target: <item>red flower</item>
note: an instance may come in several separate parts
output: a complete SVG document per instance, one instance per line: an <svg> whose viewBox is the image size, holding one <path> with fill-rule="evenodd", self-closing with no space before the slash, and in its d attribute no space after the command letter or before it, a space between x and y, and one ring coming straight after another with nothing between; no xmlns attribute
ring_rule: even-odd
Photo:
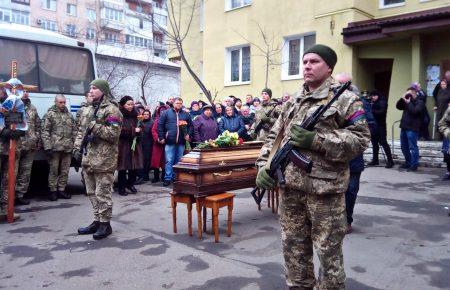
<svg viewBox="0 0 450 290"><path fill-rule="evenodd" d="M244 142L245 141L241 138L239 138L238 141L239 141L239 145L242 145Z"/></svg>

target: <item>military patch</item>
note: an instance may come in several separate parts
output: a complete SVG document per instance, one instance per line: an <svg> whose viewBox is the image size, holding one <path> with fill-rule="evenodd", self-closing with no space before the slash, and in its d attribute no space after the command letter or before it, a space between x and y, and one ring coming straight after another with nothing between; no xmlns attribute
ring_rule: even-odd
<svg viewBox="0 0 450 290"><path fill-rule="evenodd" d="M105 121L106 125L111 126L119 127L120 126L122 122L121 118L116 117L116 116L111 115L107 117Z"/></svg>
<svg viewBox="0 0 450 290"><path fill-rule="evenodd" d="M363 109L360 109L356 111L346 119L347 125L352 125L359 121L364 120L366 119L365 112Z"/></svg>

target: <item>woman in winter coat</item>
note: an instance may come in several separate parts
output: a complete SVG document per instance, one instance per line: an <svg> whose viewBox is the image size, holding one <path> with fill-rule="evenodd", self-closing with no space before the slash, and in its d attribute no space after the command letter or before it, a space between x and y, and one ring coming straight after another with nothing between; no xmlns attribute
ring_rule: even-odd
<svg viewBox="0 0 450 290"><path fill-rule="evenodd" d="M161 114L168 109L166 106L160 106L155 113L154 117L154 121L152 126L153 146L151 160L150 167L154 169L154 179L150 182L155 183L160 181L160 167L162 171L161 177L164 177L165 155L165 145L160 143L158 140L158 125Z"/></svg>
<svg viewBox="0 0 450 290"><path fill-rule="evenodd" d="M193 121L194 133L193 142L197 144L211 139L213 140L218 137L218 127L217 123L213 117L212 106L208 105L203 107L203 113L199 116Z"/></svg>
<svg viewBox="0 0 450 290"><path fill-rule="evenodd" d="M215 119L217 123L219 123L221 118L224 116L224 111L225 107L221 104L220 103L216 103L214 109L213 113L214 119Z"/></svg>
<svg viewBox="0 0 450 290"><path fill-rule="evenodd" d="M236 115L234 111L234 107L230 106L227 106L225 110L225 116L220 120L219 124L219 128L220 134L227 130L230 132L237 132L239 136L240 137L244 137L243 136L245 132L245 126L243 121L240 117Z"/></svg>
<svg viewBox="0 0 450 290"><path fill-rule="evenodd" d="M134 186L138 171L143 168L143 157L141 140L142 134L142 129L138 124L137 112L134 107L134 100L129 96L124 96L119 103L119 108L123 116L123 120L119 142L119 149L117 171L118 169L118 188L120 196L129 194L124 190L127 189L132 193L137 193L137 190Z"/></svg>
<svg viewBox="0 0 450 290"><path fill-rule="evenodd" d="M143 168L140 173L140 177L145 181L149 181L149 175L151 158L152 154L153 144L152 126L154 122L151 118L151 114L149 110L144 110L143 114L142 129L142 147L144 159L143 160Z"/></svg>

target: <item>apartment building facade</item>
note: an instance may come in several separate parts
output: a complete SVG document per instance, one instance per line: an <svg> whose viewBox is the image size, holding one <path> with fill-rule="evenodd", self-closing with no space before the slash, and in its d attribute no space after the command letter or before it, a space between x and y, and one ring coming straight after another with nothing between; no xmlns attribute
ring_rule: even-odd
<svg viewBox="0 0 450 290"><path fill-rule="evenodd" d="M149 63L155 77L148 81L148 88L145 93L148 98L162 98L179 94L179 84L173 80L179 78L180 69L178 65L167 60L167 47L163 31L167 26L167 13L165 0L34 0L0 0L0 21L32 26L56 32L79 40L85 43L95 51L97 58L97 69L99 76L107 78L112 82L119 82L112 85L115 89L116 95L133 94L136 99L142 95L140 71L148 69ZM155 88L164 88L164 92L156 90ZM111 73L111 69L117 70Z"/></svg>
<svg viewBox="0 0 450 290"><path fill-rule="evenodd" d="M202 79L208 88L219 93L220 97L231 95L244 96L248 93L258 96L265 85L267 46L271 56L268 69L268 85L273 91L275 97L281 97L284 92L293 94L298 91L302 84L302 68L301 57L306 49L316 43L326 44L335 49L338 55L338 62L334 72L347 72L353 75L355 83L362 89L369 90L378 89L389 97L388 125L400 119L401 113L395 109L395 103L412 81L419 81L428 93L445 70L450 68L450 0L342 0L338 1L320 0L286 0L282 1L260 0L224 0L222 1L201 1L193 22L189 36L184 43L186 56L195 71ZM190 98L198 98L202 93L183 66L181 76L181 95ZM435 103L429 98L428 106L432 107ZM267 36L268 42L263 42L263 33Z"/></svg>

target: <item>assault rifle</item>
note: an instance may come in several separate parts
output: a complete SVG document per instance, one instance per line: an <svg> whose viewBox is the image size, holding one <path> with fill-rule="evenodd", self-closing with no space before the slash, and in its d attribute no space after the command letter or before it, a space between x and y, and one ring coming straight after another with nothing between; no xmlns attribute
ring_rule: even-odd
<svg viewBox="0 0 450 290"><path fill-rule="evenodd" d="M290 137L287 143L282 148L277 151L273 157L270 165L270 169L268 175L277 180L281 188L286 184L284 173L289 163L291 162L308 173L312 171L313 162L310 158L304 155L289 142ZM310 116L301 123L300 126L308 131L312 131L317 123L318 123L320 118L331 106L339 97L342 93L350 87L351 83L350 80L344 84L335 92L333 97L326 105L322 105Z"/></svg>
<svg viewBox="0 0 450 290"><path fill-rule="evenodd" d="M88 143L92 140L91 134L92 132L92 128L88 128L90 127L86 128L86 132L85 133L79 150L82 155L87 155L87 147ZM97 113L100 107L100 105L102 102L104 95L100 100L98 104L95 108L94 113L94 120L97 116Z"/></svg>
<svg viewBox="0 0 450 290"><path fill-rule="evenodd" d="M260 121L255 127L254 132L256 136L258 133L262 128L262 126L266 123L261 120ZM279 104L275 104L275 105L266 115L267 117L271 117L271 116L273 112L276 108L278 105Z"/></svg>

